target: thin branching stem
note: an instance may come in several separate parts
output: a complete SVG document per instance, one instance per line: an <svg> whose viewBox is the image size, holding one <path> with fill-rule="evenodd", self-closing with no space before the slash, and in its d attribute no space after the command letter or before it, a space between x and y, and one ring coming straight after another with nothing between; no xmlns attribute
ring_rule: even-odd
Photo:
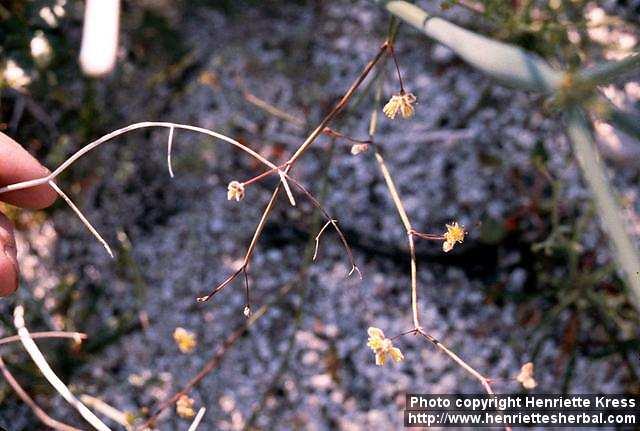
<svg viewBox="0 0 640 431"><path fill-rule="evenodd" d="M351 275L354 271L358 273L360 279L362 279L362 275L355 262L355 259L352 251L347 241L345 236L339 227L335 219L332 218L316 198L298 181L290 176L286 178L295 185L314 205L319 210L320 210L329 223L333 226L339 236L342 243L347 253L351 265L351 269L348 275Z"/></svg>
<svg viewBox="0 0 640 431"><path fill-rule="evenodd" d="M46 426L57 431L81 431L79 429L58 421L50 417L45 411L40 408L21 386L7 368L1 356L0 357L0 371L7 382L22 401L29 406L37 418Z"/></svg>
<svg viewBox="0 0 640 431"><path fill-rule="evenodd" d="M402 77L400 70L399 63L395 54L394 48L393 47L393 43L389 43L388 45L388 49L394 62L400 87L400 93L403 94L405 93Z"/></svg>
<svg viewBox="0 0 640 431"><path fill-rule="evenodd" d="M171 158L172 148L174 133L174 127L170 127L169 130L168 142L167 147L167 164L169 173L171 178L174 178L174 173L172 167L172 162Z"/></svg>
<svg viewBox="0 0 640 431"><path fill-rule="evenodd" d="M80 400L88 406L92 408L99 413L123 426L128 431L132 429L127 417L127 413L119 410L100 399L86 394L80 395Z"/></svg>
<svg viewBox="0 0 640 431"><path fill-rule="evenodd" d="M0 188L0 194L13 191L34 187L45 184L53 180L80 158L102 144L109 141L118 136L134 130L146 128L160 127L181 129L188 130L208 135L224 141L238 148L247 153L260 162L270 168L277 169L275 165L255 151L247 146L237 141L222 134L203 128L189 125L167 122L139 122L116 130L86 145L71 156L50 174L41 178L25 181L5 186Z"/></svg>
<svg viewBox="0 0 640 431"><path fill-rule="evenodd" d="M463 360L456 354L450 350L434 337L418 328L417 333L430 342L447 355L466 371L480 382L485 390L489 395L493 395L494 392L490 384L490 379L486 378Z"/></svg>
<svg viewBox="0 0 640 431"><path fill-rule="evenodd" d="M305 140L285 164L287 166L282 170L278 169L275 165L269 166L280 173L280 181L272 193L271 197L264 210L257 226L245 255L242 267L246 266L249 262L251 258L266 222L274 206L282 184L285 184L291 170L296 162L326 129L331 121L341 112L348 103L363 82L387 51L388 42L386 40L380 47L378 52L372 60L367 63L360 74L347 90L343 96ZM209 300L213 295L221 290L239 275L239 271L226 278L224 282L217 286L207 295L196 298L200 303ZM353 265L351 270L357 270L357 266Z"/></svg>
<svg viewBox="0 0 640 431"><path fill-rule="evenodd" d="M78 341L86 339L87 337L86 333L75 332L53 331L45 331L43 332L34 332L30 334L33 339L68 338ZM19 335L15 335L6 337L0 339L0 345L12 343L21 341Z"/></svg>
<svg viewBox="0 0 640 431"><path fill-rule="evenodd" d="M333 219L326 221L326 222L320 230L316 236L315 239L314 254L313 252L312 260L315 261L317 256L319 245L320 239L323 233L326 229L329 226L338 221L334 219Z"/></svg>
<svg viewBox="0 0 640 431"><path fill-rule="evenodd" d="M14 309L14 324L18 332L19 337L25 349L44 376L54 388L70 405L74 407L87 422L98 431L110 431L110 428L104 424L101 420L73 395L69 389L55 373L51 368L44 356L31 337L25 325L24 316L24 307L20 305Z"/></svg>
<svg viewBox="0 0 640 431"><path fill-rule="evenodd" d="M52 189L54 189L58 195L62 197L63 199L76 214L81 221L90 232L104 247L111 258L114 258L114 255L109 245L92 225L77 206L74 203L51 179L48 183Z"/></svg>
<svg viewBox="0 0 640 431"><path fill-rule="evenodd" d="M178 391L170 397L159 403L154 412L140 428L141 429L154 425L160 414L175 403L182 395L186 395L206 377L210 373L218 367L227 352L248 330L259 319L276 303L293 289L296 284L292 282L287 284L282 287L272 300L264 304L260 307L243 323L239 326L228 336L196 375L192 378Z"/></svg>
<svg viewBox="0 0 640 431"><path fill-rule="evenodd" d="M190 426L189 425L188 431L196 431L206 411L206 407L201 407L198 412Z"/></svg>
<svg viewBox="0 0 640 431"><path fill-rule="evenodd" d="M353 138L335 130L331 128L327 127L325 129L323 133L326 135L333 137L344 139L353 143L360 144L373 144L373 141L371 139L363 140Z"/></svg>
<svg viewBox="0 0 640 431"><path fill-rule="evenodd" d="M414 236L425 240L440 241L445 240L445 236L443 235L429 234L416 231L416 230L412 229L409 233Z"/></svg>

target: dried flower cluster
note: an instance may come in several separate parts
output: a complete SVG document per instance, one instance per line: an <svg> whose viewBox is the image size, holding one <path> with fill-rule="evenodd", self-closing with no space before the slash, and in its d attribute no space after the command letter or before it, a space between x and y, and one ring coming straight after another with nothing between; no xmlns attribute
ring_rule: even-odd
<svg viewBox="0 0 640 431"><path fill-rule="evenodd" d="M461 243L464 241L465 235L465 231L463 226L461 226L456 222L450 224L446 224L447 231L443 235L445 240L443 244L443 251L448 252L453 249L456 242Z"/></svg>
<svg viewBox="0 0 640 431"><path fill-rule="evenodd" d="M524 364L521 368L520 372L515 379L526 389L533 389L537 386L537 382L535 380L533 376L534 370L534 364L531 362L529 362Z"/></svg>
<svg viewBox="0 0 640 431"><path fill-rule="evenodd" d="M359 144L354 144L351 148L351 154L353 155L357 155L366 152L369 148L369 144L363 143L357 143Z"/></svg>
<svg viewBox="0 0 640 431"><path fill-rule="evenodd" d="M190 353L194 350L197 345L197 341L196 337L194 333L181 327L178 327L174 330L173 337L178 347L182 353Z"/></svg>
<svg viewBox="0 0 640 431"><path fill-rule="evenodd" d="M369 327L367 332L369 336L367 344L374 352L376 365L382 366L386 361L387 356L389 356L396 362L401 362L404 358L404 357L400 349L393 346L393 341L385 336L381 329L374 327Z"/></svg>
<svg viewBox="0 0 640 431"><path fill-rule="evenodd" d="M383 109L384 114L391 119L395 118L398 112L400 112L403 118L407 119L413 116L415 110L412 105L417 101L415 94L402 92L399 93L392 96Z"/></svg>
<svg viewBox="0 0 640 431"><path fill-rule="evenodd" d="M185 419L189 419L194 417L196 413L194 409L194 400L186 395L181 395L178 399L176 403L176 412L180 417Z"/></svg>
<svg viewBox="0 0 640 431"><path fill-rule="evenodd" d="M245 192L244 184L240 182L236 181L232 181L228 184L228 188L227 197L229 201L235 199L237 203L244 198Z"/></svg>

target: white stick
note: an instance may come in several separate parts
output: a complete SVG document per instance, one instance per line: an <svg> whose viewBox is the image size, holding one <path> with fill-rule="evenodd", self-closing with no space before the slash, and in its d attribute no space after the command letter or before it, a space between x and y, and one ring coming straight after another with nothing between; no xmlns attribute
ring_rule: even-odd
<svg viewBox="0 0 640 431"><path fill-rule="evenodd" d="M189 428L188 427L188 431L195 431L200 423L206 411L206 407L201 407Z"/></svg>
<svg viewBox="0 0 640 431"><path fill-rule="evenodd" d="M174 131L174 127L170 127L167 150L167 160L168 168L170 175L171 178L174 178L174 174L172 169L171 156L172 145L173 141Z"/></svg>
<svg viewBox="0 0 640 431"><path fill-rule="evenodd" d="M87 228L96 238L104 247L110 256L114 259L114 255L109 245L108 244L91 224L88 220L82 213L80 210L66 194L52 181L48 181L49 185L61 196L72 209L80 219Z"/></svg>
<svg viewBox="0 0 640 431"><path fill-rule="evenodd" d="M97 430L102 431L112 431L71 393L67 387L57 376L51 368L33 340L25 326L24 315L24 309L22 305L17 305L14 311L14 323L21 341L25 349L29 354L36 365L48 381L65 400L75 408L76 408L82 417Z"/></svg>

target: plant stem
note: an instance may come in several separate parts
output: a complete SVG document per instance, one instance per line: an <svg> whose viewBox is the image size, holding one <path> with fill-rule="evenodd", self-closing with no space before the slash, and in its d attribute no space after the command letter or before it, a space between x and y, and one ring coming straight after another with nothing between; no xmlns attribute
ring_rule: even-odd
<svg viewBox="0 0 640 431"><path fill-rule="evenodd" d="M567 132L572 143L574 152L587 184L591 190L598 212L602 226L610 239L615 258L624 275L631 294L630 299L636 309L640 311L640 261L638 253L625 230L625 223L620 215L622 211L616 201L614 192L610 187L608 178L594 143L590 128L584 113L578 106L571 106L566 113Z"/></svg>

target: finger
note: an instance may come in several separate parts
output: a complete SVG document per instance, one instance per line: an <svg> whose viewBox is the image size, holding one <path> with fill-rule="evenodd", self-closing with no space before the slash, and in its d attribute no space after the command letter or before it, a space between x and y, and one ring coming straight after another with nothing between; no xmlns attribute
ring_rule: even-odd
<svg viewBox="0 0 640 431"><path fill-rule="evenodd" d="M19 282L19 274L17 258L17 252L12 222L0 213L0 297L9 295L17 289Z"/></svg>
<svg viewBox="0 0 640 431"><path fill-rule="evenodd" d="M43 177L51 173L35 159L23 148L11 138L0 132L0 186L6 185ZM0 194L0 200L17 206L34 209L39 209L44 208L50 205L56 200L57 194L47 184L34 187Z"/></svg>

